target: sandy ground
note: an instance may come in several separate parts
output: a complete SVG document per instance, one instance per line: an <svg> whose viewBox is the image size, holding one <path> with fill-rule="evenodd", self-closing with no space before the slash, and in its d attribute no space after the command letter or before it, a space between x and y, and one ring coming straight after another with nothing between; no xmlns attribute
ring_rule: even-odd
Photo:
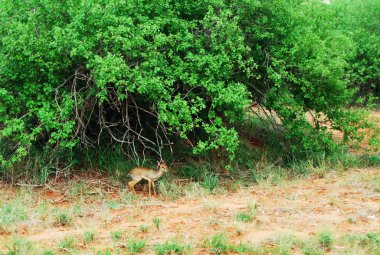
<svg viewBox="0 0 380 255"><path fill-rule="evenodd" d="M170 239L176 239L192 245L194 254L208 254L201 245L204 239L218 233L225 233L231 242L241 241L254 243L267 242L275 236L284 233L291 234L301 238L308 238L322 231L329 231L339 236L347 233L360 234L380 230L380 171L380 167L370 169L353 169L342 174L332 173L321 179L316 177L285 182L279 185L268 184L242 188L233 193L229 192L213 195L204 194L168 202L163 198L157 197L151 198L141 195L130 202L123 200L117 190L101 195L69 196L63 186L61 191L54 186L54 191L45 188L33 191L36 207L45 204L53 210L66 210L72 213L73 222L67 226L56 226L54 219L31 214L27 220L16 223L7 230L0 233L0 250L4 249L6 244L13 236L24 237L36 243L41 247L56 250L58 242L67 236L77 237L76 249L78 254L94 254L90 251L108 248L115 249L119 244L112 241L110 234L113 231L123 231L124 239L131 237L146 239L147 243L146 254L152 253L154 245ZM258 205L255 218L250 222L244 223L236 221L236 215L240 212L246 212L249 205L254 203ZM96 232L95 242L85 245L81 242L83 233L89 230ZM1 191L9 197L16 191L2 186ZM160 230L153 223L154 216L161 220ZM146 233L141 232L141 225L150 227ZM105 206L114 200L116 209ZM75 208L80 208L79 212L75 213Z"/></svg>

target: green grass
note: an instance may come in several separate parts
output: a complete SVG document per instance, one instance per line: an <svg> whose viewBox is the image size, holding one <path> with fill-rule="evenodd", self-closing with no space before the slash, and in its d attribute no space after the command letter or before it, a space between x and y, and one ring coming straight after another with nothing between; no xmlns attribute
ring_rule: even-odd
<svg viewBox="0 0 380 255"><path fill-rule="evenodd" d="M42 253L41 252L36 245L32 242L24 238L14 236L10 242L6 244L2 247L0 245L0 248L7 248L7 252L3 254L0 251L0 254L5 255L39 255Z"/></svg>
<svg viewBox="0 0 380 255"><path fill-rule="evenodd" d="M108 209L116 209L120 208L120 205L118 201L113 199L111 200L105 199L103 203L104 203L104 206Z"/></svg>
<svg viewBox="0 0 380 255"><path fill-rule="evenodd" d="M80 196L84 196L88 192L88 188L86 184L83 180L70 180L68 184L68 189L66 193L69 196L74 198Z"/></svg>
<svg viewBox="0 0 380 255"><path fill-rule="evenodd" d="M83 234L83 242L86 244L88 244L94 241L95 237L95 232L93 231L85 231Z"/></svg>
<svg viewBox="0 0 380 255"><path fill-rule="evenodd" d="M46 250L48 251L44 251L40 254L43 255L54 255L56 254L52 251Z"/></svg>
<svg viewBox="0 0 380 255"><path fill-rule="evenodd" d="M253 216L250 214L244 212L240 212L236 215L236 219L237 221L246 222L251 222L253 220Z"/></svg>
<svg viewBox="0 0 380 255"><path fill-rule="evenodd" d="M372 178L370 182L372 190L375 192L380 193L380 176L376 176Z"/></svg>
<svg viewBox="0 0 380 255"><path fill-rule="evenodd" d="M120 196L120 201L121 199L120 203L124 205L131 205L133 201L134 201L139 197L134 194L128 191L122 190L121 189Z"/></svg>
<svg viewBox="0 0 380 255"><path fill-rule="evenodd" d="M244 224L240 222L236 222L234 225L234 230L235 228L236 235L240 236L241 235L246 231L246 228Z"/></svg>
<svg viewBox="0 0 380 255"><path fill-rule="evenodd" d="M132 238L128 240L126 246L126 251L131 254L135 254L139 253L145 248L146 244L145 240L140 239L136 239Z"/></svg>
<svg viewBox="0 0 380 255"><path fill-rule="evenodd" d="M219 254L224 254L228 252L229 250L229 248L228 241L226 236L222 234L217 234L213 236L212 236L210 240L206 240L204 245L209 248L209 252L216 255Z"/></svg>
<svg viewBox="0 0 380 255"><path fill-rule="evenodd" d="M72 219L68 214L67 212L60 212L58 213L57 214L55 220L55 225L60 226L67 226L71 224L72 223Z"/></svg>
<svg viewBox="0 0 380 255"><path fill-rule="evenodd" d="M206 173L203 178L203 181L201 182L201 186L207 190L211 193L213 193L216 188L218 187L219 183L219 179L217 175L215 174L210 173Z"/></svg>
<svg viewBox="0 0 380 255"><path fill-rule="evenodd" d="M275 245L271 251L274 253L272 254L291 254L292 249L297 247L297 245L299 245L298 239L296 237L289 233L279 233L281 234L276 234L272 241Z"/></svg>
<svg viewBox="0 0 380 255"><path fill-rule="evenodd" d="M181 244L179 243L175 240L171 241L166 241L165 243L161 244L157 244L155 247L155 253L158 255L167 255L180 254L184 254L185 252L185 251L189 250L189 246L187 245Z"/></svg>
<svg viewBox="0 0 380 255"><path fill-rule="evenodd" d="M114 242L120 241L123 236L123 231L117 230L119 231L113 231L110 233L111 237Z"/></svg>
<svg viewBox="0 0 380 255"><path fill-rule="evenodd" d="M77 202L72 206L71 211L73 215L80 216L82 215L84 210L83 206L84 205L80 203L82 202L83 203L81 200L81 197L78 202Z"/></svg>
<svg viewBox="0 0 380 255"><path fill-rule="evenodd" d="M149 229L149 226L147 225L141 225L138 230L140 231L138 232L144 233L148 233Z"/></svg>
<svg viewBox="0 0 380 255"><path fill-rule="evenodd" d="M82 152L85 155L81 155L80 159L85 161L82 163L86 165L91 169L98 168L102 172L104 172L114 177L118 180L123 181L127 180L127 176L129 172L136 164L125 159L125 155L124 152L120 146L116 146L113 148L101 148L89 150L86 150Z"/></svg>
<svg viewBox="0 0 380 255"><path fill-rule="evenodd" d="M0 225L4 226L5 227L16 222L22 221L28 219L26 209L23 204L19 201L10 201L12 202L5 203L0 210Z"/></svg>
<svg viewBox="0 0 380 255"><path fill-rule="evenodd" d="M235 252L239 254L255 254L255 249L252 245L241 242L239 244L235 245L230 245L230 247L229 249L233 252Z"/></svg>
<svg viewBox="0 0 380 255"><path fill-rule="evenodd" d="M206 239L203 244L203 247L207 248L210 254L218 255L219 254L229 254L233 253L244 254L255 254L256 249L251 245L249 243L245 243L241 242L237 244L230 243L228 242L228 238L222 233L211 236L211 239Z"/></svg>
<svg viewBox="0 0 380 255"><path fill-rule="evenodd" d="M59 242L57 246L58 246L59 249L66 251L68 251L74 248L75 246L76 240L75 238L70 236L67 236Z"/></svg>
<svg viewBox="0 0 380 255"><path fill-rule="evenodd" d="M14 197L6 199L5 198L3 193L0 197L0 228L4 228L11 227L15 223L30 219L29 218L28 214L34 210L33 206L35 202L33 199L33 194L32 190L26 188L22 188L18 190L16 195L13 195Z"/></svg>
<svg viewBox="0 0 380 255"><path fill-rule="evenodd" d="M109 249L105 249L107 250L101 251L96 252L96 255L112 255L115 253L111 253L113 252Z"/></svg>
<svg viewBox="0 0 380 255"><path fill-rule="evenodd" d="M190 179L197 182L201 182L203 181L206 174L211 173L215 173L214 168L217 165L204 160L189 160L184 164L180 165L176 170L176 175L180 177L181 178ZM185 156L189 158L191 151L189 151L189 155Z"/></svg>
<svg viewBox="0 0 380 255"><path fill-rule="evenodd" d="M344 246L345 248L343 252L346 254L360 254L379 255L380 253L380 232L376 233L372 232L370 232L365 234L359 235L350 234L344 236L338 240L338 244Z"/></svg>
<svg viewBox="0 0 380 255"><path fill-rule="evenodd" d="M251 222L254 218L256 214L258 206L256 202L249 202L247 206L246 212L240 212L235 216L237 221L245 222Z"/></svg>
<svg viewBox="0 0 380 255"><path fill-rule="evenodd" d="M356 224L357 222L355 218L350 217L346 220L351 224Z"/></svg>
<svg viewBox="0 0 380 255"><path fill-rule="evenodd" d="M161 199L173 201L179 198L187 197L188 198L203 197L211 192L203 187L201 182L193 182L189 180L187 183L177 183L178 176L171 176L168 178L158 179L158 184L160 192L160 197Z"/></svg>
<svg viewBox="0 0 380 255"><path fill-rule="evenodd" d="M326 253L318 247L316 247L308 246L303 249L303 253L306 255L323 255Z"/></svg>
<svg viewBox="0 0 380 255"><path fill-rule="evenodd" d="M318 237L319 244L324 248L330 249L332 247L333 239L331 234L327 232L323 232L319 234Z"/></svg>
<svg viewBox="0 0 380 255"><path fill-rule="evenodd" d="M156 216L155 216L153 220L153 222L157 230L159 230L161 226L162 222L160 218Z"/></svg>

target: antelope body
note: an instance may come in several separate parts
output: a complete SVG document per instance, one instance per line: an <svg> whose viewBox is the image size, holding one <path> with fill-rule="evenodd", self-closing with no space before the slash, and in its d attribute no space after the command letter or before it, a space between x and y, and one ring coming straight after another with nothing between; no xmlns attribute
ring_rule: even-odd
<svg viewBox="0 0 380 255"><path fill-rule="evenodd" d="M165 162L161 161L163 162L158 162L158 171L156 171L152 169L144 167L137 167L133 168L129 174L129 175L132 179L132 181L128 182L128 186L131 191L135 194L136 194L134 187L137 183L143 179L147 180L148 182L149 196L151 196L151 186L153 189L154 195L156 195L155 189L154 182L155 181L161 177L163 173L168 171L168 167Z"/></svg>

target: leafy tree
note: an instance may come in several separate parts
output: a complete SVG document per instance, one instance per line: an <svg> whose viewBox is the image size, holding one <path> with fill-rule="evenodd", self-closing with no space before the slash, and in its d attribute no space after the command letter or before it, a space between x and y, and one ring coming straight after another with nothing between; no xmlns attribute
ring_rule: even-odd
<svg viewBox="0 0 380 255"><path fill-rule="evenodd" d="M136 159L148 152L161 157L163 147L170 147L176 137L187 140L196 154L211 150L222 149L233 161L239 140L235 127L247 118L246 111L252 100L256 100L281 118L280 129L284 136L283 146L289 147L292 155L304 156L333 150L337 146L324 123L331 123L333 129L345 131L346 138L358 138L357 128L363 127L363 115L344 110L354 92L348 85L350 80L368 85L379 77L370 72L378 63L372 53L377 50L368 44L364 54L357 54L359 33L352 36L344 30L354 25L337 22L337 7L314 0L242 0L172 1L168 0L152 1L97 0L63 1L32 0L26 2L3 0L0 4L0 155L0 166L6 170L36 152L43 152L52 158L55 151L63 151L63 155L83 148L108 147L120 144L127 157ZM356 22L355 26L363 28L360 33L372 34L372 26ZM305 117L306 111L316 115L315 125L310 124ZM375 36L370 36L372 45L377 42ZM370 4L376 5L375 1L366 0ZM368 58L371 64L364 63Z"/></svg>
<svg viewBox="0 0 380 255"><path fill-rule="evenodd" d="M245 74L249 68L247 60L249 49L244 43L244 38L237 19L230 10L221 8L218 1L173 4L169 1L79 1L56 2L36 0L26 2L2 1L1 6L1 23L0 34L2 38L0 47L1 139L7 146L1 157L1 165L9 166L27 155L31 149L42 147L71 149L75 147L118 142L124 144L129 155L136 156L147 148L161 155L161 146L170 143L169 134L176 134L184 139L195 138L194 153L224 146L232 159L238 142L238 136L231 124L244 119L244 109L249 102L249 94L245 85L240 83L237 73Z"/></svg>
<svg viewBox="0 0 380 255"><path fill-rule="evenodd" d="M354 1L338 0L333 2L332 6L336 13L336 20L338 28L345 34L351 37L354 43L353 53L349 61L349 66L347 69L347 76L349 77L351 86L357 89L358 102L366 104L373 102L377 102L380 95L380 25L380 2L375 0L360 0Z"/></svg>
<svg viewBox="0 0 380 255"><path fill-rule="evenodd" d="M348 87L348 82L345 78L345 70L348 66L348 59L354 46L350 37L346 36L335 26L333 9L320 1L282 0L270 0L272 1L257 2L249 8L239 8L247 44L251 47L255 63L260 63L258 70L260 79L247 82L250 90L265 107L277 113L281 120L281 124L284 129L285 140L291 142L291 152L301 156L334 150L335 145L330 132L326 132L326 122L334 123L334 128L344 131L349 138L357 135L355 126L358 126L363 116L354 116L344 108L354 93ZM307 111L315 116L315 126L308 122L304 116Z"/></svg>

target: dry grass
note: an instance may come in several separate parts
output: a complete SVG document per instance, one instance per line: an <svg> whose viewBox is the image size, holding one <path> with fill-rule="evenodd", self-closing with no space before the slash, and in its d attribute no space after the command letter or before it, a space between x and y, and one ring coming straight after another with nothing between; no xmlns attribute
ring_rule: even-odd
<svg viewBox="0 0 380 255"><path fill-rule="evenodd" d="M376 254L380 248L378 228L380 230L379 193L378 189L380 169L354 170L340 174L326 174L324 178L314 177L300 180L286 181L270 181L249 187L240 187L233 192L224 187L216 187L212 193L198 183L177 184L173 182L166 190L161 187L160 195L151 199L142 192L136 197L122 187L112 186L103 179L79 179L78 183L72 180L68 182L60 182L53 186L32 189L24 187L12 187L4 185L0 188L3 195L0 199L1 213L0 254L41 254L45 251L54 252L49 254L108 254L140 253L145 254L163 253L167 251L192 254L227 253L252 254L343 254Z"/></svg>

